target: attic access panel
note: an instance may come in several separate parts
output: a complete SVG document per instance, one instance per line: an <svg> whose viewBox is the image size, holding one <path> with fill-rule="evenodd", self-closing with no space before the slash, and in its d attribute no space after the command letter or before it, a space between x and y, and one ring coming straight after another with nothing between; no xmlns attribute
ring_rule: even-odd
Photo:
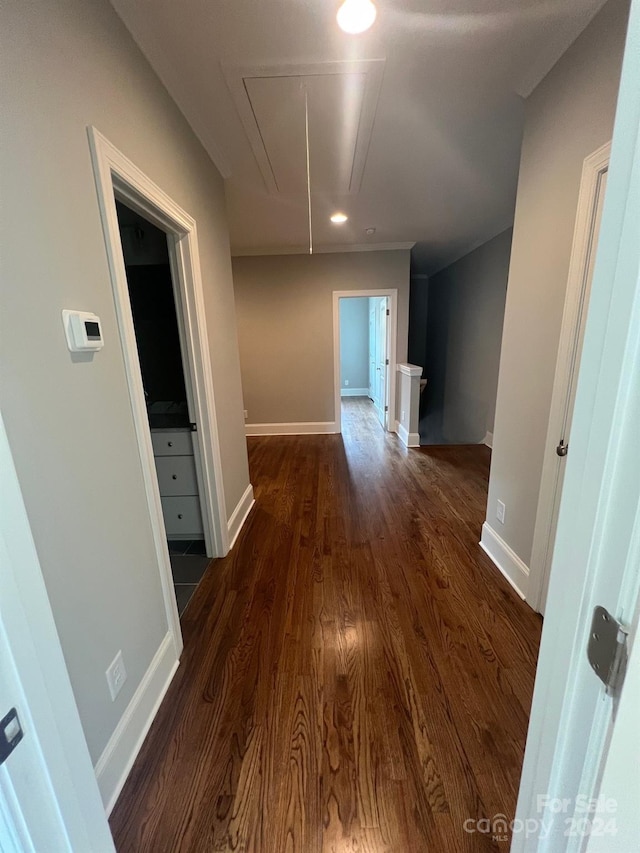
<svg viewBox="0 0 640 853"><path fill-rule="evenodd" d="M312 192L339 194L357 193L360 188L375 117L385 60L365 60L361 61L250 68L225 67L225 75L253 152L267 188L273 194L298 194L306 192L305 88L308 100Z"/></svg>

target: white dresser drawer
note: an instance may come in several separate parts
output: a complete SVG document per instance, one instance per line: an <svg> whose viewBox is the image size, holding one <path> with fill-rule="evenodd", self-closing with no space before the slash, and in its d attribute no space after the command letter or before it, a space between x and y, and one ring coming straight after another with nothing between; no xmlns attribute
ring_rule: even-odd
<svg viewBox="0 0 640 853"><path fill-rule="evenodd" d="M186 456L193 455L193 451L192 434L190 430L182 429L184 430L153 430L151 432L154 456L166 456L177 455Z"/></svg>
<svg viewBox="0 0 640 853"><path fill-rule="evenodd" d="M167 537L170 539L175 536L186 538L196 538L203 535L203 526L198 496L180 496L178 497L162 497L161 500Z"/></svg>
<svg viewBox="0 0 640 853"><path fill-rule="evenodd" d="M198 495L198 488L196 476L195 461L193 456L160 456L155 458L155 462L161 496Z"/></svg>

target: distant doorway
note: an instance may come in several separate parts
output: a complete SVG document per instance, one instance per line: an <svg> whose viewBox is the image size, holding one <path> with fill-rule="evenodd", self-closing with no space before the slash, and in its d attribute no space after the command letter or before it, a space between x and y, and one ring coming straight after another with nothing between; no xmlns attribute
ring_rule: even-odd
<svg viewBox="0 0 640 853"><path fill-rule="evenodd" d="M390 403L395 400L397 290L392 290L334 291L333 298L334 328L334 388L336 431L342 433L342 401L351 398L360 398L361 402L371 406L379 422L385 430L395 431L395 406Z"/></svg>

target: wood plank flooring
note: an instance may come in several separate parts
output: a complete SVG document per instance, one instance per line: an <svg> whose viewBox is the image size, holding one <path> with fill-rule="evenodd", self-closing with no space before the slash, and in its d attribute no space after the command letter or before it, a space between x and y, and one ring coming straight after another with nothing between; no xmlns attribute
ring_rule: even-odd
<svg viewBox="0 0 640 853"><path fill-rule="evenodd" d="M118 851L255 851L261 853L404 853L505 850L509 846L485 834L464 832L464 820L514 814L542 621L515 594L478 546L486 499L490 451L484 446L407 449L378 425L368 401L353 398L344 404L343 436L297 436L249 438L250 469L257 503L232 553L210 567L183 616L185 647L181 664L112 815L111 824Z"/></svg>

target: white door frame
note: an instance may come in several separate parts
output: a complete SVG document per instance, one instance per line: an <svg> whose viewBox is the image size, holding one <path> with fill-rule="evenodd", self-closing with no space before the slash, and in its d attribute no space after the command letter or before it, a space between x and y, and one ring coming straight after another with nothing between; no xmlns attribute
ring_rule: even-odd
<svg viewBox="0 0 640 853"><path fill-rule="evenodd" d="M588 838L565 836L565 820L573 815L578 794L590 798L598 793L601 767L613 719L614 704L586 661L586 647L594 604L600 604L629 626L637 607L640 577L640 459L637 439L640 429L640 87L640 0L632 0L614 130L609 173L576 394L570 452L568 456L552 563L547 610L545 617L516 816L518 822L549 820L551 829L543 835L514 832L511 853L582 850ZM568 798L570 808L554 811L554 805ZM555 798L541 809L540 796Z"/></svg>
<svg viewBox="0 0 640 853"><path fill-rule="evenodd" d="M15 705L25 736L0 769L0 848L8 853L41 850L106 852L115 850L64 659L3 422L0 417L0 623L1 694L4 704L0 710L0 717Z"/></svg>
<svg viewBox="0 0 640 853"><path fill-rule="evenodd" d="M197 426L196 440L200 451L198 477L207 551L213 556L222 557L229 551L229 542L221 460L198 247L196 221L93 127L88 127L88 133L124 362L167 618L178 658L183 645L151 439L116 208L116 196L167 234L178 320L182 328L187 359L183 365L186 382L191 385Z"/></svg>
<svg viewBox="0 0 640 853"><path fill-rule="evenodd" d="M386 415L384 428L388 431L395 431L396 369L397 321L398 289L373 289L333 291L333 347L334 369L334 390L335 432L342 433L341 415L340 344L340 321L339 305L342 298L365 298L388 297L389 314L387 326L387 350L389 362L387 376L385 384L388 409Z"/></svg>
<svg viewBox="0 0 640 853"><path fill-rule="evenodd" d="M603 179L609 168L611 142L607 142L584 160L571 255L546 442L526 601L536 610L542 613L546 597L561 487L561 476L566 457L560 458L555 451L560 438L569 439L569 430L563 437L562 432L565 423L570 429L572 393L575 389L575 376L579 367L580 333L589 299L594 256L597 242L598 207L603 189Z"/></svg>

